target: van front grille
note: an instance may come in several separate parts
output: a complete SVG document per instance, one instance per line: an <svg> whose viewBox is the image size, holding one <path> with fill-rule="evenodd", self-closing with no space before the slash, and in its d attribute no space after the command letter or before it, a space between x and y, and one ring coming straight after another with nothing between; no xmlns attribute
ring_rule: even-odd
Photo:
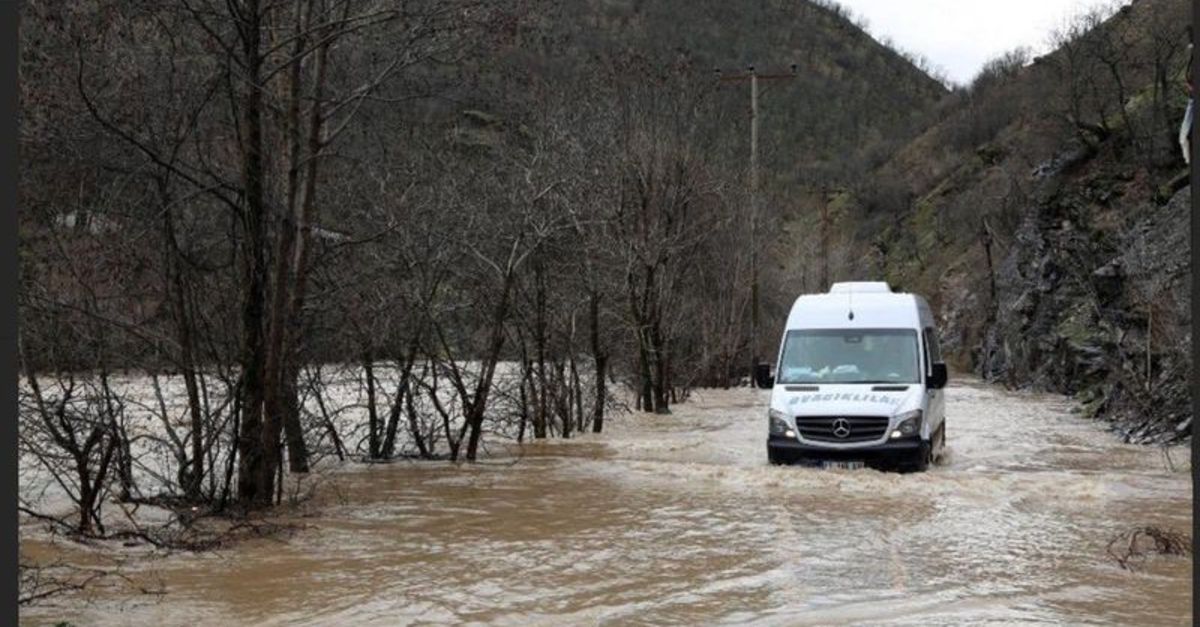
<svg viewBox="0 0 1200 627"><path fill-rule="evenodd" d="M800 435L806 440L840 443L857 443L880 440L888 429L889 418L878 416L801 416L795 418Z"/></svg>

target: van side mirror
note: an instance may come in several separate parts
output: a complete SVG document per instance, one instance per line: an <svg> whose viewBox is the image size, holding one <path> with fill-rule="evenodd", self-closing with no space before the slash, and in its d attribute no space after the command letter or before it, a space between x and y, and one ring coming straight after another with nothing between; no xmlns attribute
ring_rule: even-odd
<svg viewBox="0 0 1200 627"><path fill-rule="evenodd" d="M766 363L760 363L755 366L754 371L754 380L758 388L769 389L774 386L774 376L770 374L771 365Z"/></svg>
<svg viewBox="0 0 1200 627"><path fill-rule="evenodd" d="M940 389L944 388L948 380L948 373L946 364L941 362L931 364L931 372L927 379L927 387L930 389Z"/></svg>

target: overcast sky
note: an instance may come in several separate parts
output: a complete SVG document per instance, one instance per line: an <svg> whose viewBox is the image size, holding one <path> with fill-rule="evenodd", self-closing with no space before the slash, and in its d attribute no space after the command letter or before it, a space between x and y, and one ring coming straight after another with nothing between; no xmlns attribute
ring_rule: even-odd
<svg viewBox="0 0 1200 627"><path fill-rule="evenodd" d="M1110 4L1112 0L838 0L857 16L866 18L869 32L878 39L889 37L901 48L924 55L934 65L942 68L952 81L966 85L986 61L1000 53L1022 46L1028 46L1039 52L1045 52L1048 34L1067 17L1099 4Z"/></svg>

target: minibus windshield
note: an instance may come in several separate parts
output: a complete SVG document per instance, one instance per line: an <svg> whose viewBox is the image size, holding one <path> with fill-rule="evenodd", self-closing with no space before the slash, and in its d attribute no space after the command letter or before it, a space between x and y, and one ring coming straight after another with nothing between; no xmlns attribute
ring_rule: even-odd
<svg viewBox="0 0 1200 627"><path fill-rule="evenodd" d="M918 334L912 329L822 329L818 330L792 330L787 332L777 375L777 382L787 384L851 383L920 383Z"/></svg>

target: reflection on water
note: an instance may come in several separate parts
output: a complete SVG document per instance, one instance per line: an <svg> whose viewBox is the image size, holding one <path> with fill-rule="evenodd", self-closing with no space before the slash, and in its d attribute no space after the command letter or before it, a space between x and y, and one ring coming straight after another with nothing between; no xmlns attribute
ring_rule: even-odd
<svg viewBox="0 0 1200 627"><path fill-rule="evenodd" d="M610 434L524 447L519 456L469 466L405 463L348 468L325 490L319 517L303 520L310 528L286 541L254 541L217 555L180 555L133 562L139 575L161 577L169 592L159 601L106 598L27 612L29 624L69 619L81 624L375 624L477 622L493 624L940 624L1036 622L1181 625L1191 623L1191 561L1153 558L1141 573L1122 572L1104 554L1109 537L1133 525L1153 524L1191 531L1191 484L1188 472L1167 472L1161 452L1118 443L1096 425L1069 415L1061 399L1013 395L974 385L957 385L948 390L948 459L928 473L904 476L867 470L831 471L765 465L765 391L704 391L670 416L632 415L610 419ZM1174 462L1186 464L1187 451L1178 451Z"/></svg>

